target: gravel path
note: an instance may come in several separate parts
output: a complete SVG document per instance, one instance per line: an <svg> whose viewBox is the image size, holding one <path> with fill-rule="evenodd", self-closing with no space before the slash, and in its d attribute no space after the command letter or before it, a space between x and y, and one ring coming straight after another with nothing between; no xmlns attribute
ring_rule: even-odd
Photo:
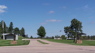
<svg viewBox="0 0 95 53"><path fill-rule="evenodd" d="M26 46L10 46L0 47L0 53L95 53L95 46L78 46L66 44L58 43L51 42L44 40L40 40L47 43L50 43L48 44L42 44L37 41L39 39L31 39L30 42L30 44Z"/></svg>

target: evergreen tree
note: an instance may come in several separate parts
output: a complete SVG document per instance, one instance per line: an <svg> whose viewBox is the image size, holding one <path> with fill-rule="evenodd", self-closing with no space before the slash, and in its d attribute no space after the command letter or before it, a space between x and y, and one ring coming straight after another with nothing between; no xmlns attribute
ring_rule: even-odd
<svg viewBox="0 0 95 53"><path fill-rule="evenodd" d="M10 24L8 31L9 33L13 33L13 23L11 21Z"/></svg>
<svg viewBox="0 0 95 53"><path fill-rule="evenodd" d="M25 35L25 29L22 27L21 31L20 29L20 34L21 36Z"/></svg>
<svg viewBox="0 0 95 53"><path fill-rule="evenodd" d="M41 38L45 37L46 34L45 29L42 25L37 31L39 33L37 33Z"/></svg>
<svg viewBox="0 0 95 53"><path fill-rule="evenodd" d="M14 29L14 33L19 35L20 33L19 28L17 27Z"/></svg>
<svg viewBox="0 0 95 53"><path fill-rule="evenodd" d="M3 33L2 22L0 22L0 34L2 34Z"/></svg>

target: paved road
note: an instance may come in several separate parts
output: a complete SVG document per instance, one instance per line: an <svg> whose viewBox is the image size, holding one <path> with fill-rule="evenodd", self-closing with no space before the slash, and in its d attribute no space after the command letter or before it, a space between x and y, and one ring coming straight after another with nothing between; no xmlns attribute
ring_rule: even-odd
<svg viewBox="0 0 95 53"><path fill-rule="evenodd" d="M10 46L4 47L0 47L0 53L95 53L95 46L78 46L66 44L57 43L51 42L45 40L41 40L50 44L42 44L38 42L37 43L37 39L31 39L30 42L30 44L26 46Z"/></svg>

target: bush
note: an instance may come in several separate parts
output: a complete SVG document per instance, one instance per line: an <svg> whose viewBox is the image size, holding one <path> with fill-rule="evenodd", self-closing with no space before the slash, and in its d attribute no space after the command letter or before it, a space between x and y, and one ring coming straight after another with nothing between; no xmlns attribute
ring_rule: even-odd
<svg viewBox="0 0 95 53"><path fill-rule="evenodd" d="M62 39L66 39L65 35L62 35L61 37Z"/></svg>

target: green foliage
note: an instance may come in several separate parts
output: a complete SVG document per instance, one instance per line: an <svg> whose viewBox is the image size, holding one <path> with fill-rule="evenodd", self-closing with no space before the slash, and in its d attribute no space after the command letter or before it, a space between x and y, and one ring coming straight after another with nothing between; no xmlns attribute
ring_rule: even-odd
<svg viewBox="0 0 95 53"><path fill-rule="evenodd" d="M65 35L62 35L61 37L62 39L66 39Z"/></svg>
<svg viewBox="0 0 95 53"><path fill-rule="evenodd" d="M20 34L23 35L25 35L25 29L22 27L21 31L20 29Z"/></svg>
<svg viewBox="0 0 95 53"><path fill-rule="evenodd" d="M81 22L76 19L72 19L71 21L71 25L66 27L64 27L64 31L68 37L69 39L69 37L74 38L74 42L77 42L75 41L81 39L81 35L83 34L82 31L82 22Z"/></svg>
<svg viewBox="0 0 95 53"><path fill-rule="evenodd" d="M56 35L55 38L60 38L60 36Z"/></svg>
<svg viewBox="0 0 95 53"><path fill-rule="evenodd" d="M82 41L83 40L87 40L89 38L86 36L81 36Z"/></svg>
<svg viewBox="0 0 95 53"><path fill-rule="evenodd" d="M11 21L10 24L8 31L9 33L13 33L13 23Z"/></svg>
<svg viewBox="0 0 95 53"><path fill-rule="evenodd" d="M78 21L77 19L73 19L71 22L71 23L70 27L73 32L75 32L75 35L74 35L76 39L78 39L79 40L81 36L81 35L78 34L82 33L82 22Z"/></svg>
<svg viewBox="0 0 95 53"><path fill-rule="evenodd" d="M0 24L0 34L5 33L14 33L20 35L25 35L25 31L23 27L20 31L18 27L14 28L13 27L13 23L11 21L9 27L7 27L5 22L3 21L1 21Z"/></svg>
<svg viewBox="0 0 95 53"><path fill-rule="evenodd" d="M45 29L42 25L37 31L39 33L37 33L41 38L45 37L46 34Z"/></svg>
<svg viewBox="0 0 95 53"><path fill-rule="evenodd" d="M0 22L0 33L3 33L2 22Z"/></svg>
<svg viewBox="0 0 95 53"><path fill-rule="evenodd" d="M30 38L33 38L33 36L30 36Z"/></svg>
<svg viewBox="0 0 95 53"><path fill-rule="evenodd" d="M65 27L64 26L64 31L68 37L69 39L71 32L71 30L69 26Z"/></svg>
<svg viewBox="0 0 95 53"><path fill-rule="evenodd" d="M14 30L15 35L16 34L20 34L19 28L17 26Z"/></svg>
<svg viewBox="0 0 95 53"><path fill-rule="evenodd" d="M0 39L2 39L3 35L0 35Z"/></svg>
<svg viewBox="0 0 95 53"><path fill-rule="evenodd" d="M36 40L39 42L43 44L49 44L40 40Z"/></svg>
<svg viewBox="0 0 95 53"><path fill-rule="evenodd" d="M26 39L24 37L20 36L18 36L18 40Z"/></svg>

